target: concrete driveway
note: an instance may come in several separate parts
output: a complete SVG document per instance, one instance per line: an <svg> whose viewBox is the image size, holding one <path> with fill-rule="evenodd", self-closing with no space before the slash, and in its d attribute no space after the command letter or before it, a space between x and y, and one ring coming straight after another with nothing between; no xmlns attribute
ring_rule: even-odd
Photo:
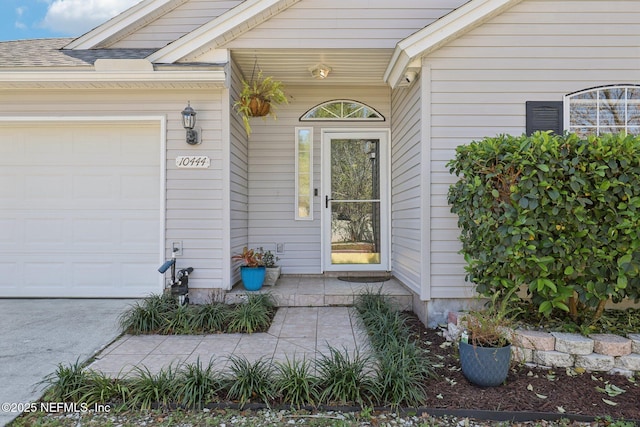
<svg viewBox="0 0 640 427"><path fill-rule="evenodd" d="M85 361L113 341L119 334L117 318L135 300L85 299L0 299L0 405L7 403L12 404L36 402L43 395L43 386L38 384L47 375L55 371L59 363L68 364L78 360ZM4 426L20 414L7 411L5 406L0 408L0 426Z"/></svg>

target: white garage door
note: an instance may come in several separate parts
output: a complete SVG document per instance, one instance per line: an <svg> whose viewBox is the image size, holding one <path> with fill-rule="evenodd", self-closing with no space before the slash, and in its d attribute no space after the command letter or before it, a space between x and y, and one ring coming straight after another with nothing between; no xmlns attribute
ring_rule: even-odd
<svg viewBox="0 0 640 427"><path fill-rule="evenodd" d="M10 124L0 121L0 297L137 297L160 291L162 285L157 271L160 249L160 132L158 123L124 122L87 123L75 122Z"/></svg>

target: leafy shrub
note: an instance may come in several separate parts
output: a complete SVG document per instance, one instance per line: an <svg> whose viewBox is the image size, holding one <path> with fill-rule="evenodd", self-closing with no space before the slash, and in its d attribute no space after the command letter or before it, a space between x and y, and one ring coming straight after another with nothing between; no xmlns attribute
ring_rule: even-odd
<svg viewBox="0 0 640 427"><path fill-rule="evenodd" d="M244 333L252 333L257 331L266 329L270 323L273 309L273 303L269 294L256 294L254 295L249 295L247 302L237 305L230 313L228 317L229 322L227 328L227 332Z"/></svg>
<svg viewBox="0 0 640 427"><path fill-rule="evenodd" d="M355 306L358 311L360 319L368 332L371 344L378 358L375 368L375 387L374 394L379 402L396 407L403 404L418 406L423 402L427 391L427 380L435 376L434 364L426 351L416 346L411 336L406 315L395 308L389 298L380 292L366 291L356 298Z"/></svg>
<svg viewBox="0 0 640 427"><path fill-rule="evenodd" d="M179 305L171 294L154 295L134 304L120 316L119 323L122 331L131 334L192 334L230 332L250 333L267 329L271 321L275 308L273 298L269 293L248 295L246 303L233 306L218 302L201 305L191 305L185 306Z"/></svg>
<svg viewBox="0 0 640 427"><path fill-rule="evenodd" d="M179 307L174 297L169 294L164 294L160 295L152 295L146 298L141 302L137 302L129 309L122 313L118 320L121 328L124 332L133 334L150 333L154 333L163 330L167 315Z"/></svg>
<svg viewBox="0 0 640 427"><path fill-rule="evenodd" d="M148 368L135 366L136 375L129 381L129 387L131 399L129 405L131 408L150 409L156 405L162 407L166 407L171 403L175 401L178 385L177 380L177 371L171 366L162 369L156 374L152 373Z"/></svg>
<svg viewBox="0 0 640 427"><path fill-rule="evenodd" d="M311 374L313 366L308 360L304 359L301 360L297 359L290 360L288 359L284 362L276 362L276 380L275 385L277 394L279 394L284 402L295 407L300 407L306 405L314 405L319 400L318 383L318 379Z"/></svg>
<svg viewBox="0 0 640 427"><path fill-rule="evenodd" d="M198 358L196 362L183 367L179 373L177 382L178 386L176 391L177 401L186 407L199 409L219 391L221 385L213 368L211 359L205 367Z"/></svg>
<svg viewBox="0 0 640 427"><path fill-rule="evenodd" d="M274 370L270 362L262 358L252 363L244 357L232 355L229 359L231 376L226 379L227 397L232 400L238 400L241 407L250 401L252 397L258 398L263 402L268 404L275 397L274 376Z"/></svg>
<svg viewBox="0 0 640 427"><path fill-rule="evenodd" d="M60 363L54 372L46 376L41 383L49 386L44 398L45 401L70 402L80 402L84 392L84 390L89 378L89 373L83 367L78 359L76 362L67 366Z"/></svg>
<svg viewBox="0 0 640 427"><path fill-rule="evenodd" d="M221 331L225 330L231 308L228 304L217 302L211 302L213 303L193 306L192 326L197 331L206 332Z"/></svg>
<svg viewBox="0 0 640 427"><path fill-rule="evenodd" d="M356 351L352 358L346 348L341 351L329 346L329 354L321 354L316 360L316 366L320 380L319 385L321 391L320 400L330 404L341 404L356 403L362 405L371 403L375 388L375 384L368 368L373 360L369 357L362 355Z"/></svg>
<svg viewBox="0 0 640 427"><path fill-rule="evenodd" d="M587 310L591 310L594 320L600 316L608 299L618 302L626 298L638 300L640 296L640 138L622 135L605 135L583 139L571 134L561 136L539 132L529 137L502 135L457 147L455 159L449 163L450 172L461 178L450 187L448 198L453 213L457 214L468 278L482 295L503 294L514 288L525 287L541 313L549 315L555 310L568 311L575 320Z"/></svg>
<svg viewBox="0 0 640 427"><path fill-rule="evenodd" d="M389 403L395 409L401 405L414 406L420 406L426 397L427 391L426 381L434 376L432 366L426 359L424 351L412 342L397 340L389 343L385 352L380 354L380 359L377 366L375 383L377 396L380 401Z"/></svg>
<svg viewBox="0 0 640 427"><path fill-rule="evenodd" d="M129 398L129 389L126 383L118 378L112 378L108 375L103 373L89 370L85 382L82 388L83 393L80 400L90 405L103 404L106 402L120 402L125 406Z"/></svg>

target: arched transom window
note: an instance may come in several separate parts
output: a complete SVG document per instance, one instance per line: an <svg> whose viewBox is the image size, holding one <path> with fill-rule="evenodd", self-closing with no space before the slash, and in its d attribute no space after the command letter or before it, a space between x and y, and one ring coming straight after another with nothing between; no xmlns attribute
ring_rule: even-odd
<svg viewBox="0 0 640 427"><path fill-rule="evenodd" d="M352 100L333 100L318 105L309 110L300 117L300 121L327 121L331 120L336 121L384 121L385 119L378 111L362 103Z"/></svg>
<svg viewBox="0 0 640 427"><path fill-rule="evenodd" d="M582 137L595 134L627 132L627 134L640 135L640 86L630 85L617 85L592 88L567 95L565 99L565 123L568 123L568 130L577 134Z"/></svg>

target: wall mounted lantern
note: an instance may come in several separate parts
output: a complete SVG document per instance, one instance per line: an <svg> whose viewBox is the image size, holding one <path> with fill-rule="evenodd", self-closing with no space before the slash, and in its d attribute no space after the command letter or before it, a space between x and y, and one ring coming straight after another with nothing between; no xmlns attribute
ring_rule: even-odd
<svg viewBox="0 0 640 427"><path fill-rule="evenodd" d="M187 107L181 112L182 116L182 120L183 126L186 131L186 142L191 145L196 145L200 143L198 131L194 129L196 121L196 112L190 105L189 101Z"/></svg>

